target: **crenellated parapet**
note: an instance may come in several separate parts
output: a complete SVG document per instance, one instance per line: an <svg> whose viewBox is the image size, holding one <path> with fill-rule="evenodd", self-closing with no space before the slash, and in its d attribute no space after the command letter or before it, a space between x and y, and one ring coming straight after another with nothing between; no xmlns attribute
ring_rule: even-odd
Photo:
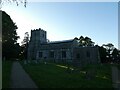
<svg viewBox="0 0 120 90"><path fill-rule="evenodd" d="M40 28L38 29L31 30L31 36L30 40L34 42L38 42L39 40L39 43L46 43L47 41L47 32Z"/></svg>

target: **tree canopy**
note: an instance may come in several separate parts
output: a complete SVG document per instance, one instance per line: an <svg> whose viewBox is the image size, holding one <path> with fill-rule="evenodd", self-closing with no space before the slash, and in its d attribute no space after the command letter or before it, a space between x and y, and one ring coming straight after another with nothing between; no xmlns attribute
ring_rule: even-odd
<svg viewBox="0 0 120 90"><path fill-rule="evenodd" d="M94 46L95 43L90 39L92 38L80 36L78 40L79 40L79 45L82 46Z"/></svg>
<svg viewBox="0 0 120 90"><path fill-rule="evenodd" d="M106 63L107 61L107 57L106 57L108 54L106 50L107 49L102 46L98 46L99 50L100 58L102 63Z"/></svg>
<svg viewBox="0 0 120 90"><path fill-rule="evenodd" d="M103 46L98 46L99 48L100 58L102 63L112 63L110 62L115 63L120 63L120 52L117 48L116 49L112 43L108 43L106 44L101 45Z"/></svg>
<svg viewBox="0 0 120 90"><path fill-rule="evenodd" d="M0 0L0 8L2 8L2 5L5 3L14 3L15 2L17 6L21 3L25 4L24 5L24 7L26 7L27 1L28 0Z"/></svg>
<svg viewBox="0 0 120 90"><path fill-rule="evenodd" d="M22 51L21 55L22 59L26 59L27 61L27 55L28 47L29 37L29 33L27 32L25 32L24 38L22 42L20 43L22 43L21 48L21 53Z"/></svg>
<svg viewBox="0 0 120 90"><path fill-rule="evenodd" d="M103 44L102 46L106 48L109 53L112 53L110 52L114 50L114 45L111 43L107 43L109 44Z"/></svg>
<svg viewBox="0 0 120 90"><path fill-rule="evenodd" d="M113 60L111 61L116 62L120 62L120 51L119 50L115 48L112 53Z"/></svg>
<svg viewBox="0 0 120 90"><path fill-rule="evenodd" d="M18 42L17 44L17 40L19 37L17 34L16 30L18 27L17 26L13 21L9 15L4 11L2 11L2 55L3 59L4 57L8 59L13 58L17 58L19 51L20 53L20 48Z"/></svg>

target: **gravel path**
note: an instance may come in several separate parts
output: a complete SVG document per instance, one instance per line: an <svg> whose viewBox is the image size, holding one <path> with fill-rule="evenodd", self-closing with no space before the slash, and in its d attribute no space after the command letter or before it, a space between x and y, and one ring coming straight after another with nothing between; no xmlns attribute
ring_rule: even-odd
<svg viewBox="0 0 120 90"><path fill-rule="evenodd" d="M11 75L11 83L10 88L38 88L33 81L29 76L24 70L18 61L17 61L13 62L13 63Z"/></svg>

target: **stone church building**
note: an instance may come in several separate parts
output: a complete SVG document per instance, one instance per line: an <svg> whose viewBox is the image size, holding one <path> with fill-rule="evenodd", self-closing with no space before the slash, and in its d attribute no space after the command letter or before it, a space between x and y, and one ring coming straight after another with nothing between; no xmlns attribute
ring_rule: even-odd
<svg viewBox="0 0 120 90"><path fill-rule="evenodd" d="M87 63L97 63L101 60L99 60L99 55L98 48L94 46L86 47L79 46L78 40L74 39L69 40L57 41L48 42L47 39L47 32L41 29L37 29L35 30L31 30L31 35L28 47L28 59L31 60L46 60L51 61L49 60L56 62L77 62L84 63L82 62Z"/></svg>

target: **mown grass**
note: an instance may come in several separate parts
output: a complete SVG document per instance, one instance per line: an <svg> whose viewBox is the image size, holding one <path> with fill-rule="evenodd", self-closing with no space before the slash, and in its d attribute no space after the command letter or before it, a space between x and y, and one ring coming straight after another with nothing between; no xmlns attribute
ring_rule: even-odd
<svg viewBox="0 0 120 90"><path fill-rule="evenodd" d="M9 88L10 86L10 81L11 71L12 65L12 61L2 61L2 88Z"/></svg>
<svg viewBox="0 0 120 90"><path fill-rule="evenodd" d="M32 64L28 64L26 65L22 64L26 72L28 72L31 77L35 82L39 88L112 88L112 84L111 71L111 65L105 64L104 64L101 66L100 64L96 65L87 65L87 66L82 68L79 72L68 73L66 68L64 66L60 67L60 65L55 64L51 63L45 64L44 63L34 64L30 63ZM90 80L86 79L86 76L84 72L87 71L92 70L94 69L96 73L95 72L94 78L93 78Z"/></svg>

